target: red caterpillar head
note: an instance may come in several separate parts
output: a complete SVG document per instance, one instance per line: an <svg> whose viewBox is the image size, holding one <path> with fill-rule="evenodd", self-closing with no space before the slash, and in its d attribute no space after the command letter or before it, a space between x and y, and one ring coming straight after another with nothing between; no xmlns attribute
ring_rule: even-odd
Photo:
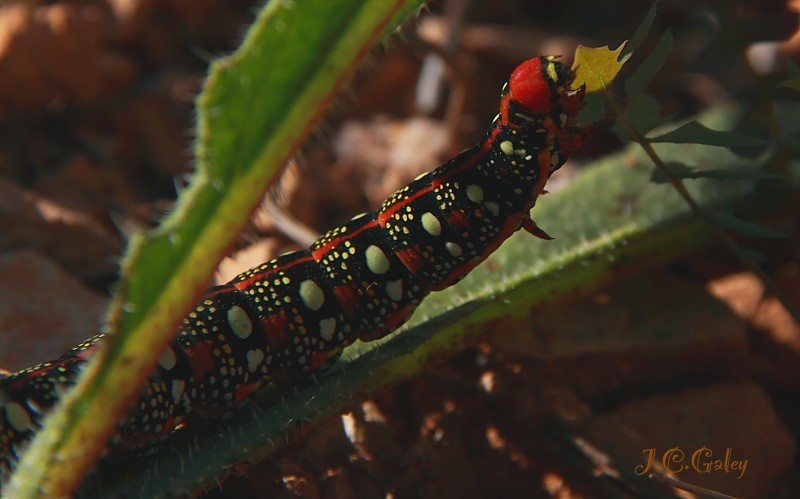
<svg viewBox="0 0 800 499"><path fill-rule="evenodd" d="M574 78L573 72L552 56L538 56L522 63L514 71L508 81L507 91L501 105L501 115L505 122L510 121L508 116L511 100L531 117L551 114L556 104L560 104L561 109L570 117L574 117L580 110L583 99L583 89L571 90L570 86Z"/></svg>
<svg viewBox="0 0 800 499"><path fill-rule="evenodd" d="M510 77L501 102L501 124L507 125L516 130L535 129L546 129L555 139L553 154L550 163L550 173L561 166L572 151L580 147L586 139L591 129L580 126L573 122L573 118L580 112L583 102L585 86L573 90L571 86L575 77L573 71L561 63L554 56L539 56L524 62L517 67Z"/></svg>

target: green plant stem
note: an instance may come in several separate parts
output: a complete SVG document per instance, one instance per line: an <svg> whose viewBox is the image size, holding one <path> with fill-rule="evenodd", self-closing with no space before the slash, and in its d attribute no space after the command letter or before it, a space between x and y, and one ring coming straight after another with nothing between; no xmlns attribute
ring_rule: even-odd
<svg viewBox="0 0 800 499"><path fill-rule="evenodd" d="M671 175L664 162L658 155L652 145L626 117L611 94L606 90L604 94L606 101L612 108L618 121L628 130L632 139L640 145L657 168L661 171L697 217L711 230L715 237L735 255L745 266L756 274L762 281L767 291L777 298L796 322L800 322L800 314L782 291L760 265L737 250L737 245L734 239L725 231L717 225L708 220L701 208L688 191L682 180Z"/></svg>

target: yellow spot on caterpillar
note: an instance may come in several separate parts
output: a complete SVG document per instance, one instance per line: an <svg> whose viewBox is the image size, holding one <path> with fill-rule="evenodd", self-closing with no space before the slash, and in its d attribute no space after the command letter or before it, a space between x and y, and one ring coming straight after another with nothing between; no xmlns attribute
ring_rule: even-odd
<svg viewBox="0 0 800 499"><path fill-rule="evenodd" d="M248 369L251 373L255 373L264 359L264 351L260 349L255 349L247 352L246 356L247 360L247 365Z"/></svg>
<svg viewBox="0 0 800 499"><path fill-rule="evenodd" d="M514 149L513 144L511 141L506 140L500 143L500 148L503 153L510 156L514 153Z"/></svg>
<svg viewBox="0 0 800 499"><path fill-rule="evenodd" d="M253 328L252 322L244 310L240 306L234 305L227 311L227 319L233 333L240 338L245 339L251 335Z"/></svg>
<svg viewBox="0 0 800 499"><path fill-rule="evenodd" d="M171 370L175 366L176 362L176 357L174 352L171 347L168 347L159 358L158 363L159 366L166 370Z"/></svg>
<svg viewBox="0 0 800 499"><path fill-rule="evenodd" d="M461 255L462 253L462 249L457 243L451 242L446 242L445 246L447 250L452 256L457 257Z"/></svg>
<svg viewBox="0 0 800 499"><path fill-rule="evenodd" d="M324 293L320 287L312 280L309 279L304 281L300 284L299 291L300 297L304 304L310 309L315 311L320 309L324 302Z"/></svg>
<svg viewBox="0 0 800 499"><path fill-rule="evenodd" d="M326 341L332 341L336 328L336 318L328 318L319 321L320 329L320 334L322 338Z"/></svg>
<svg viewBox="0 0 800 499"><path fill-rule="evenodd" d="M386 286L386 291L389 298L395 301L398 301L402 299L403 291L403 284L402 279L399 279L395 281L390 281Z"/></svg>
<svg viewBox="0 0 800 499"><path fill-rule="evenodd" d="M558 80L558 76L555 65L552 61L547 64L546 71L548 76L553 82L557 82Z"/></svg>
<svg viewBox="0 0 800 499"><path fill-rule="evenodd" d="M390 264L389 260L383 250L377 246L373 245L370 245L365 252L367 266L369 270L376 274L384 274L389 270Z"/></svg>
<svg viewBox="0 0 800 499"><path fill-rule="evenodd" d="M436 216L429 212L425 212L421 217L421 222L424 229L428 233L433 236L437 236L441 234L442 227L440 222Z"/></svg>
<svg viewBox="0 0 800 499"><path fill-rule="evenodd" d="M478 203L483 200L484 194L482 189L479 185L471 184L466 189L466 193L469 200L473 202Z"/></svg>
<svg viewBox="0 0 800 499"><path fill-rule="evenodd" d="M32 426L28 412L19 404L15 402L10 402L5 405L6 418L10 425L15 431L20 432L27 430Z"/></svg>
<svg viewBox="0 0 800 499"><path fill-rule="evenodd" d="M172 397L175 403L180 403L183 394L185 390L185 381L177 379L172 381L171 387L171 391Z"/></svg>
<svg viewBox="0 0 800 499"><path fill-rule="evenodd" d="M486 201L485 206L492 214L496 216L499 214L500 210L499 206L497 203L493 202L487 202Z"/></svg>

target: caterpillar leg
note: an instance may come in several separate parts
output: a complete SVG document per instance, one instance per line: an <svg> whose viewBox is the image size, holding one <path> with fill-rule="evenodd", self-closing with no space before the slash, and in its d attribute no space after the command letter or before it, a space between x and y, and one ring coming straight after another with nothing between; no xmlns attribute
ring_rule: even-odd
<svg viewBox="0 0 800 499"><path fill-rule="evenodd" d="M554 238L548 234L541 228L529 217L523 219L522 223L522 227L528 232L533 235L539 238L546 240L551 240Z"/></svg>

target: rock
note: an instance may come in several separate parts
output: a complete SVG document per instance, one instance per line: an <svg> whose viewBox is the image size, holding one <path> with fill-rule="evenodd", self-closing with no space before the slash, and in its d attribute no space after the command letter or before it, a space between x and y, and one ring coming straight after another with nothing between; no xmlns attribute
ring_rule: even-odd
<svg viewBox="0 0 800 499"><path fill-rule="evenodd" d="M46 197L34 191L25 190L13 183L0 179L0 248L35 248L39 253L82 279L89 280L104 280L117 273L116 261L121 251L121 240L97 219L91 208L83 207L70 207Z"/></svg>
<svg viewBox="0 0 800 499"><path fill-rule="evenodd" d="M49 260L33 252L24 251L0 256L0 366L12 372L57 357L77 344L98 332L107 303L107 299L88 290L78 281Z"/></svg>
<svg viewBox="0 0 800 499"><path fill-rule="evenodd" d="M108 93L118 91L131 83L137 74L135 64L112 49L109 42L114 32L114 20L101 5L60 3L38 6L25 2L3 6L0 10L0 107L0 113L23 113L40 108L58 109L72 105L87 104Z"/></svg>

